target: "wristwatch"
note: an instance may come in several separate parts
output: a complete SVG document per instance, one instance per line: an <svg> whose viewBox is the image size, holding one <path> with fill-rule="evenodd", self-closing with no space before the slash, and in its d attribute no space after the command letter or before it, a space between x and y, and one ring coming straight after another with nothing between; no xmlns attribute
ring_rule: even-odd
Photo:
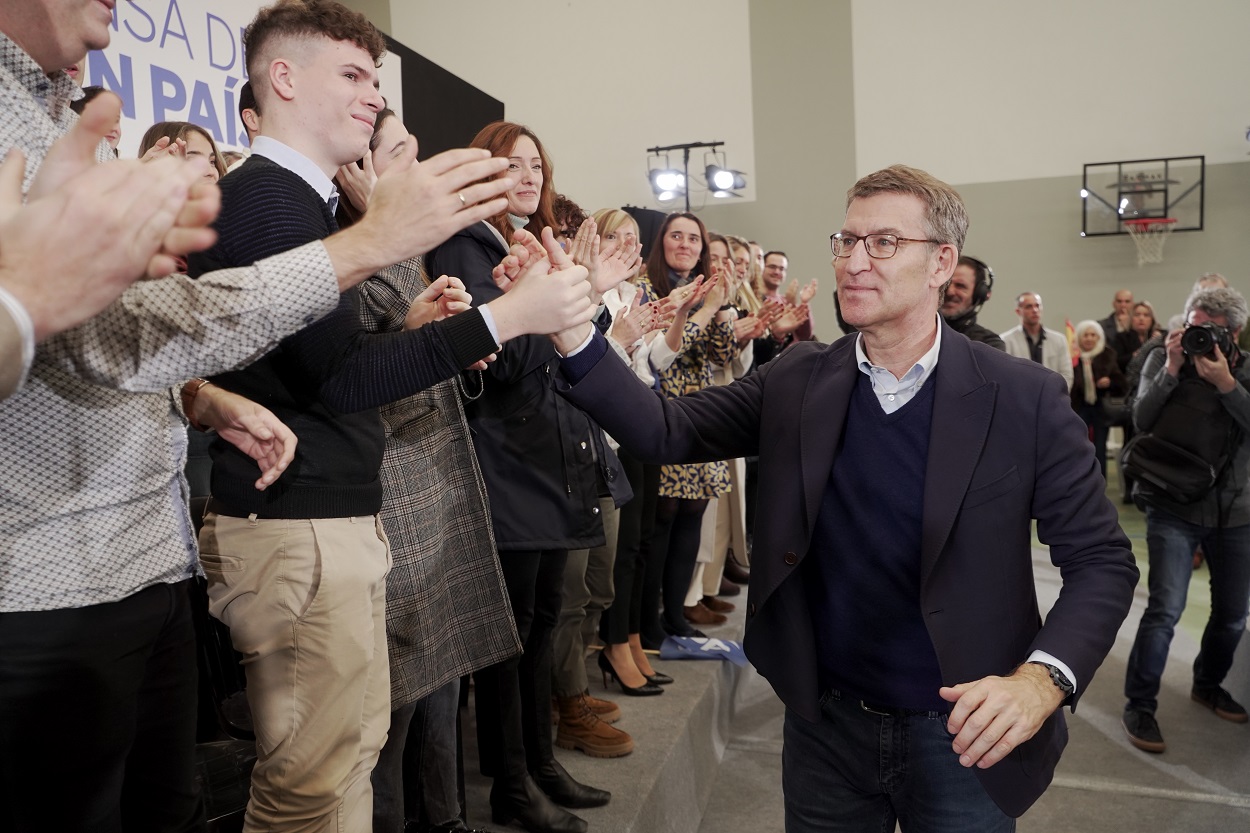
<svg viewBox="0 0 1250 833"><path fill-rule="evenodd" d="M1030 664L1037 664L1048 670L1052 683L1064 694L1065 699L1070 696L1075 692L1075 686L1068 678L1061 669L1051 664L1038 661L1030 661Z"/></svg>

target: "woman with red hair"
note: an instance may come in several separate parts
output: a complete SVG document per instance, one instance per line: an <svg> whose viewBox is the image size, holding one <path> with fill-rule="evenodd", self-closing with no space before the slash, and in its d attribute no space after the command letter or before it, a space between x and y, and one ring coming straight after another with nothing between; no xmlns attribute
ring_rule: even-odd
<svg viewBox="0 0 1250 833"><path fill-rule="evenodd" d="M601 487L612 491L624 485L619 463L587 416L555 393L550 380L559 359L549 339L539 335L510 339L484 374L480 395L465 406L486 486L502 571L524 653L477 672L476 696L482 773L495 778L490 797L495 822L503 825L514 818L533 833L578 833L587 829L585 821L555 805L573 808L599 806L610 800L610 794L578 783L555 760L552 749L551 696L551 634L560 612L564 570L568 551L601 545L605 537L598 499ZM511 161L507 174L515 180L503 213L462 231L427 255L428 273L460 276L478 307L503 293L490 275L507 253L515 231L525 228L537 236L553 224L553 166L537 136L525 126L501 120L482 129L470 145Z"/></svg>

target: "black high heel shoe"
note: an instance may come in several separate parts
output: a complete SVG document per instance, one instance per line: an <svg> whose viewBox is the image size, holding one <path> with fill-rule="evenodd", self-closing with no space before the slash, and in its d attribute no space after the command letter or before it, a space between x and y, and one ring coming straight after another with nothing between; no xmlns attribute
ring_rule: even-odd
<svg viewBox="0 0 1250 833"><path fill-rule="evenodd" d="M630 687L624 684L604 652L600 651L598 655L598 665L603 674L603 682L605 689L608 688L608 680L609 676L619 685L623 693L629 696L652 696L662 694L663 689L649 681L638 687Z"/></svg>
<svg viewBox="0 0 1250 833"><path fill-rule="evenodd" d="M674 678L661 672L654 672L653 674L644 676L650 684L660 686L668 685L674 683Z"/></svg>

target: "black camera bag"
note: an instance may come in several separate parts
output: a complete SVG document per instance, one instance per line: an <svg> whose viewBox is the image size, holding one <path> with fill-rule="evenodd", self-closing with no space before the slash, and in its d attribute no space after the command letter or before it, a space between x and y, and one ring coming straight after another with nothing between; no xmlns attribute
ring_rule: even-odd
<svg viewBox="0 0 1250 833"><path fill-rule="evenodd" d="M1220 483L1229 467L1236 448L1239 431L1232 417L1220 402L1220 395L1214 386L1196 377L1182 373L1182 378L1167 400L1158 419L1150 431L1137 434L1122 450L1120 461L1123 472L1138 482L1144 499L1149 503L1149 495L1153 493L1180 504L1191 504L1200 501Z"/></svg>

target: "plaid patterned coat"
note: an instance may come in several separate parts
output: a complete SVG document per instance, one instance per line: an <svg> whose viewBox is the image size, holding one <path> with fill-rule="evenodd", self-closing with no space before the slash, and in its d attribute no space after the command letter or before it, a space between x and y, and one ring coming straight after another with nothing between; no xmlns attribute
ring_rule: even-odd
<svg viewBox="0 0 1250 833"><path fill-rule="evenodd" d="M381 473L384 495L381 516L390 544L394 564L387 578L387 632L390 661L392 709L414 702L452 680L521 651L497 558L486 492L460 400L460 379L453 379L380 409L387 437ZM425 285L416 260L392 267L362 284L362 319L370 329L400 329L410 301Z"/></svg>

